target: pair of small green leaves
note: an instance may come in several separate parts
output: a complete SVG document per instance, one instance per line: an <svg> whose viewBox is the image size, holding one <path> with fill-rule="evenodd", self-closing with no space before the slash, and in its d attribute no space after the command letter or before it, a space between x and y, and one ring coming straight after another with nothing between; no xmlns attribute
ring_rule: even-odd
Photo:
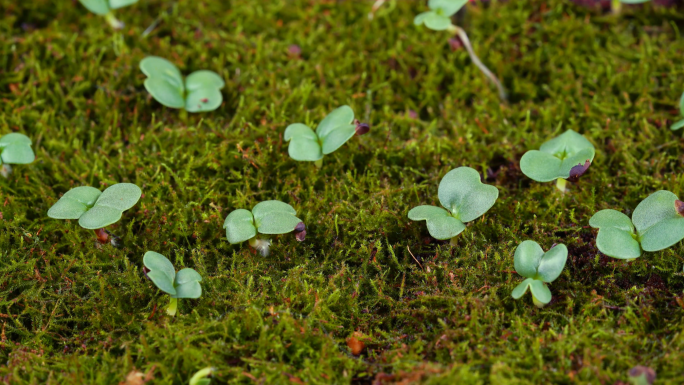
<svg viewBox="0 0 684 385"><path fill-rule="evenodd" d="M634 211L631 219L626 215L618 211L609 209L600 211L593 215L589 222L590 226L599 229L596 241L597 248L604 254L619 259L634 259L639 257L643 250L649 252L661 250L669 247L684 239L684 202L680 201L674 193L665 190L661 190L652 194L641 202Z"/></svg>
<svg viewBox="0 0 684 385"><path fill-rule="evenodd" d="M575 181L586 172L595 155L595 148L585 137L572 130L568 130L559 136L544 143L539 150L532 150L525 153L520 161L520 166L521 170L525 175L534 180L540 182L549 182L560 178Z"/></svg>
<svg viewBox="0 0 684 385"><path fill-rule="evenodd" d="M684 127L684 119L682 119L672 124L671 129L672 130L677 130L683 127ZM679 103L680 116L684 117L684 92L680 98Z"/></svg>
<svg viewBox="0 0 684 385"><path fill-rule="evenodd" d="M428 0L428 6L431 10L417 15L414 19L414 25L424 25L433 30L440 31L448 29L452 24L451 19L450 18L460 10L464 6L468 3L468 0Z"/></svg>
<svg viewBox="0 0 684 385"><path fill-rule="evenodd" d="M465 223L473 220L481 216L491 208L497 199L499 192L495 186L482 184L478 171L468 167L460 167L450 171L444 176L439 185L438 192L439 201L445 209L439 207L426 205L415 207L409 211L408 218L415 221L426 220L428 230L431 236L440 240L450 239L461 233L465 228Z"/></svg>
<svg viewBox="0 0 684 385"><path fill-rule="evenodd" d="M517 273L526 278L523 282L518 285L512 292L513 299L519 299L526 293L529 288L532 294L535 305L541 307L551 301L552 295L545 283L550 283L557 279L564 269L567 260L568 252L566 245L560 244L555 246L545 253L538 243L530 240L522 242L516 249L514 256L514 266Z"/></svg>
<svg viewBox="0 0 684 385"><path fill-rule="evenodd" d="M138 0L79 0L88 10L96 14L101 16L106 15L113 10L124 7L134 4L138 2Z"/></svg>
<svg viewBox="0 0 684 385"><path fill-rule="evenodd" d="M22 134L16 133L12 133L4 135L0 139L0 165L4 163L7 164L27 164L32 163L35 159L35 155L31 147L32 144L30 138Z"/></svg>
<svg viewBox="0 0 684 385"><path fill-rule="evenodd" d="M290 157L298 161L319 161L322 157L335 151L343 145L355 134L364 135L369 129L369 125L360 123L354 124L354 113L350 106L345 105L336 109L326 116L318 125L315 132L309 127L301 123L292 124L287 127L284 134L284 140L289 141L288 152Z"/></svg>
<svg viewBox="0 0 684 385"><path fill-rule="evenodd" d="M73 188L63 195L48 211L47 216L56 219L78 219L81 227L94 230L106 227L116 222L121 218L123 211L127 210L137 203L142 194L141 189L136 185L129 183L120 183L111 186L102 192L96 188L85 186Z"/></svg>
<svg viewBox="0 0 684 385"><path fill-rule="evenodd" d="M162 291L168 294L173 298L200 298L202 291L200 284L202 277L194 270L190 268L185 268L176 272L174 266L165 256L153 251L149 251L144 254L143 260L144 266L151 271L146 273L150 280Z"/></svg>
<svg viewBox="0 0 684 385"><path fill-rule="evenodd" d="M275 200L271 200L258 203L251 211L244 209L238 209L231 212L225 219L223 226L226 230L226 234L228 241L232 244L240 243L256 237L257 233L273 235L278 234L285 234L293 231L297 231L297 239L302 242L306 233L304 223L300 219L296 217L296 211L289 205L283 202Z"/></svg>
<svg viewBox="0 0 684 385"><path fill-rule="evenodd" d="M144 83L145 88L158 102L165 106L178 109L183 108L189 112L201 112L212 111L218 108L223 101L221 91L225 84L223 80L217 73L207 70L200 70L192 73L184 79L180 71L176 66L166 59L150 55L140 62L140 68L147 78Z"/></svg>

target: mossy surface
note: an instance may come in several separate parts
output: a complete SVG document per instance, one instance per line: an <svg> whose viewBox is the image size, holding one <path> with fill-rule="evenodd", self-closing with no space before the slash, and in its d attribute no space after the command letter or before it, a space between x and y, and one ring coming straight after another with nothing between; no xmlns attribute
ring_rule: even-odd
<svg viewBox="0 0 684 385"><path fill-rule="evenodd" d="M116 13L127 26L118 34L75 1L0 1L0 134L17 131L31 136L37 157L33 164L16 166L10 178L0 180L0 379L11 384L118 384L131 369L154 370L154 384L184 384L201 367L217 367L213 383L369 384L373 381L442 384L615 384L637 363L656 369L659 384L681 384L684 367L684 242L626 263L599 254L588 220L598 210L612 208L629 214L643 198L662 188L684 196L684 139L669 129L684 85L682 12L648 6L614 17L595 14L561 1L513 1L484 8L470 6L463 23L481 59L504 81L512 103L500 104L494 88L470 61L464 49L452 50L448 35L412 26L413 15L426 9L421 1L391 1L369 22L370 2L285 0L233 1L144 1ZM473 167L501 192L490 212L469 224L454 246L430 239L424 222L409 222L406 212L419 204L437 204L437 185L444 174L457 166ZM97 244L94 234L71 221L52 220L45 214L64 192L79 184L103 188L118 182L137 183L145 195L110 231L123 238L123 249ZM214 70L226 80L223 106L211 113L186 115L160 105L147 94L138 62L148 54L169 58L185 73L200 69ZM552 183L535 183L519 172L519 157L570 127L583 134L596 146L596 157L588 172L563 196ZM373 129L325 158L321 169L291 160L281 134L290 122L317 123L329 110L348 103ZM298 243L292 234L275 237L269 258L258 256L246 245L230 245L221 226L228 212L274 198L291 204L308 226L306 242ZM522 279L513 269L514 247L530 238L547 250L555 243L566 243L570 254L563 274L550 285L553 301L542 309L535 308L529 295L515 302L510 293ZM177 268L192 267L204 277L201 299L180 301L176 318L163 311L169 300L142 275L142 257L149 249L167 256ZM345 342L355 331L367 346L357 358ZM300 57L287 52L291 43L301 47ZM144 38L143 31L157 21L156 27Z"/></svg>

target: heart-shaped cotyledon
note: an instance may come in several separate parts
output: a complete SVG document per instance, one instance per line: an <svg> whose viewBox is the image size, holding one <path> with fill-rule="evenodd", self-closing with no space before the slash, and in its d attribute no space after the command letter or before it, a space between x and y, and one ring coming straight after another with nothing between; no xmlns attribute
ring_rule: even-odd
<svg viewBox="0 0 684 385"><path fill-rule="evenodd" d="M441 240L451 239L454 244L455 237L466 228L465 224L481 216L490 209L498 198L498 189L494 186L483 184L480 179L480 174L474 169L467 167L459 167L448 172L441 181L438 188L438 197L443 208L427 205L415 207L409 211L408 218L415 221L426 220L428 231L432 237Z"/></svg>
<svg viewBox="0 0 684 385"><path fill-rule="evenodd" d="M673 192L661 190L652 194L645 199L635 208L631 219L626 215L618 211L610 209L602 210L593 215L589 222L590 226L599 229L596 239L597 248L604 254L619 259L634 259L640 257L643 251L652 252L661 250L670 247L684 239L684 204Z"/></svg>
<svg viewBox="0 0 684 385"><path fill-rule="evenodd" d="M201 285L202 277L194 270L190 268L185 268L177 272L171 262L163 255L153 251L147 251L143 258L143 264L147 270L146 275L160 290L168 294L171 298L167 311L169 315L173 316L177 313L178 299L185 298L199 298L202 293Z"/></svg>
<svg viewBox="0 0 684 385"><path fill-rule="evenodd" d="M513 299L519 299L530 289L533 299L533 303L538 307L543 307L551 301L552 295L546 284L552 282L558 278L564 269L567 260L568 252L567 247L562 244L555 245L549 251L545 252L538 243L530 240L525 240L516 249L514 256L514 266L517 273L527 278L522 282L513 290L512 295Z"/></svg>

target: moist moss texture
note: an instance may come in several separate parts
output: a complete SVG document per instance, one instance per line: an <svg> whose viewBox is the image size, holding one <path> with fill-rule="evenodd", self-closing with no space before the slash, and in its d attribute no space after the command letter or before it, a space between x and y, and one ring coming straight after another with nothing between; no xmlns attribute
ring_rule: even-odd
<svg viewBox="0 0 684 385"><path fill-rule="evenodd" d="M501 103L494 88L449 35L413 26L413 16L427 9L422 1L389 1L369 21L370 1L259 0L245 1L143 1L115 12L127 26L118 33L76 1L0 0L0 134L19 131L33 138L36 162L15 167L9 179L0 178L0 381L9 384L119 384L131 370L152 371L153 384L186 384L194 372L211 365L216 368L211 384L550 384L614 384L627 381L627 370L640 364L656 370L659 384L681 384L684 367L684 243L626 262L599 253L589 219L598 210L611 208L627 213L652 192L665 189L684 196L684 138L668 126L679 117L677 107L684 85L683 11L646 5L612 16L557 0L538 0L469 5L459 24L467 30L476 52L508 88L510 103ZM468 224L454 246L430 238L424 222L410 222L406 212L421 204L438 205L437 184L450 169L471 166L500 191L499 200L484 216ZM203 68L217 72L226 82L223 105L211 113L187 114L161 106L146 92L138 63L147 55L166 57L186 73ZM98 244L95 235L72 221L49 219L45 213L68 189L85 184L102 189L119 182L136 183L143 191L142 199L108 230L121 237L122 248ZM536 183L520 173L519 158L567 129L577 130L596 146L596 158L586 174L563 195L552 183ZM304 243L290 234L274 237L269 257L260 257L247 244L229 245L222 224L228 213L272 198L291 204L308 227ZM282 134L289 123L300 122L315 126L329 111L346 103L373 129L325 157L322 168L290 159ZM523 279L512 268L515 246L530 238L547 250L556 242L568 245L566 270L550 285L553 302L538 310L529 295L514 301L510 293ZM203 297L181 300L176 318L164 314L168 299L143 273L142 255L150 249L168 257L177 269L190 266L202 275Z"/></svg>

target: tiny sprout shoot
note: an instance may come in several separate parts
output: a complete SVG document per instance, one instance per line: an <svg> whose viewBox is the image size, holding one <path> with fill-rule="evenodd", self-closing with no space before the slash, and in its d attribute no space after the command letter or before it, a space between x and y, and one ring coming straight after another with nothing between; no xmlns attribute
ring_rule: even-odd
<svg viewBox="0 0 684 385"><path fill-rule="evenodd" d="M191 113L212 111L217 109L223 101L221 91L225 84L223 80L217 73L207 70L201 70L193 72L184 79L179 69L169 61L160 57L150 56L143 59L140 63L140 69L147 76L144 85L148 92L161 104L167 107L177 109L184 109Z"/></svg>
<svg viewBox="0 0 684 385"><path fill-rule="evenodd" d="M288 152L290 157L298 161L313 161L318 168L322 167L322 157L335 151L343 145L354 135L362 135L366 133L370 130L370 126L366 123L362 123L354 119L354 113L351 107L345 105L336 109L326 116L318 125L315 132L309 127L301 123L290 124L286 129L284 135L284 140L289 141Z"/></svg>
<svg viewBox="0 0 684 385"><path fill-rule="evenodd" d="M544 143L539 150L532 150L525 153L520 161L521 171L530 178L539 182L548 182L556 180L556 187L565 193L567 181L575 182L587 171L593 160L595 153L594 146L583 136L572 130L567 130L563 134Z"/></svg>
<svg viewBox="0 0 684 385"><path fill-rule="evenodd" d="M418 206L409 211L408 218L414 221L426 220L428 231L433 238L440 240L450 239L452 245L456 245L456 236L466 228L465 224L481 216L491 208L497 199L499 192L495 186L483 184L480 179L480 174L474 169L467 167L459 167L448 172L441 181L438 188L438 198L443 208L427 205Z"/></svg>
<svg viewBox="0 0 684 385"><path fill-rule="evenodd" d="M111 186L102 192L94 187L82 186L74 188L65 193L49 210L47 214L50 218L59 219L78 219L80 226L86 229L94 230L99 242L106 243L109 235L103 228L117 222L122 216L123 212L129 209L137 203L142 194L140 188L134 184L128 183L119 183Z"/></svg>
<svg viewBox="0 0 684 385"><path fill-rule="evenodd" d="M212 380L206 377L210 376L216 369L212 367L209 367L202 369L195 373L191 378L188 385L209 385Z"/></svg>
<svg viewBox="0 0 684 385"><path fill-rule="evenodd" d="M149 279L162 291L170 295L170 302L167 308L167 314L171 316L175 316L177 309L179 298L190 298L195 299L200 297L203 292L199 283L203 280L200 275L194 270L190 268L185 268L177 272L171 262L164 256L153 251L147 251L143 258L143 264L149 270L146 274Z"/></svg>
<svg viewBox="0 0 684 385"><path fill-rule="evenodd" d="M650 195L639 204L634 211L631 219L626 215L618 211L609 209L602 210L593 215L589 222L590 226L599 229L596 239L597 248L604 254L614 258L623 259L634 259L640 257L643 251L652 252L661 250L670 247L684 239L684 204L674 193L664 190L660 190Z"/></svg>
<svg viewBox="0 0 684 385"><path fill-rule="evenodd" d="M671 125L671 130L677 130L683 127L684 127L684 93L683 93L679 101L679 109L681 117L683 117L682 119L676 122Z"/></svg>
<svg viewBox="0 0 684 385"><path fill-rule="evenodd" d="M22 134L16 133L11 133L0 137L0 174L7 178L12 170L9 164L27 164L32 163L35 159L35 155L31 147L32 144L30 138Z"/></svg>
<svg viewBox="0 0 684 385"><path fill-rule="evenodd" d="M546 284L552 282L559 277L565 266L568 254L567 246L560 244L556 245L545 253L538 243L530 240L525 240L516 249L514 256L514 266L517 273L527 278L517 286L512 292L513 299L519 299L526 293L529 287L532 296L534 305L541 308L551 301L552 295Z"/></svg>
<svg viewBox="0 0 684 385"><path fill-rule="evenodd" d="M428 6L431 10L417 15L414 19L414 25L424 25L430 29L437 31L447 31L458 36L465 47L472 61L484 74L488 78L494 83L497 88L499 96L501 100L507 100L507 96L502 84L494 74L483 64L475 53L473 49L467 34L461 27L452 24L451 17L467 4L469 0L428 0Z"/></svg>
<svg viewBox="0 0 684 385"><path fill-rule="evenodd" d="M84 6L90 11L98 15L103 16L110 26L115 29L120 29L124 27L124 23L118 20L114 15L113 10L131 5L138 2L138 0L79 0L83 6Z"/></svg>
<svg viewBox="0 0 684 385"><path fill-rule="evenodd" d="M270 235L283 234L293 232L295 233L295 238L300 242L304 240L306 235L306 227L302 220L296 217L296 211L289 205L283 202L275 200L271 200L258 203L251 211L244 209L238 209L231 212L226 218L223 226L226 230L226 237L231 244L236 244L246 241L263 256L268 256L271 242L268 238L259 238L258 234Z"/></svg>

